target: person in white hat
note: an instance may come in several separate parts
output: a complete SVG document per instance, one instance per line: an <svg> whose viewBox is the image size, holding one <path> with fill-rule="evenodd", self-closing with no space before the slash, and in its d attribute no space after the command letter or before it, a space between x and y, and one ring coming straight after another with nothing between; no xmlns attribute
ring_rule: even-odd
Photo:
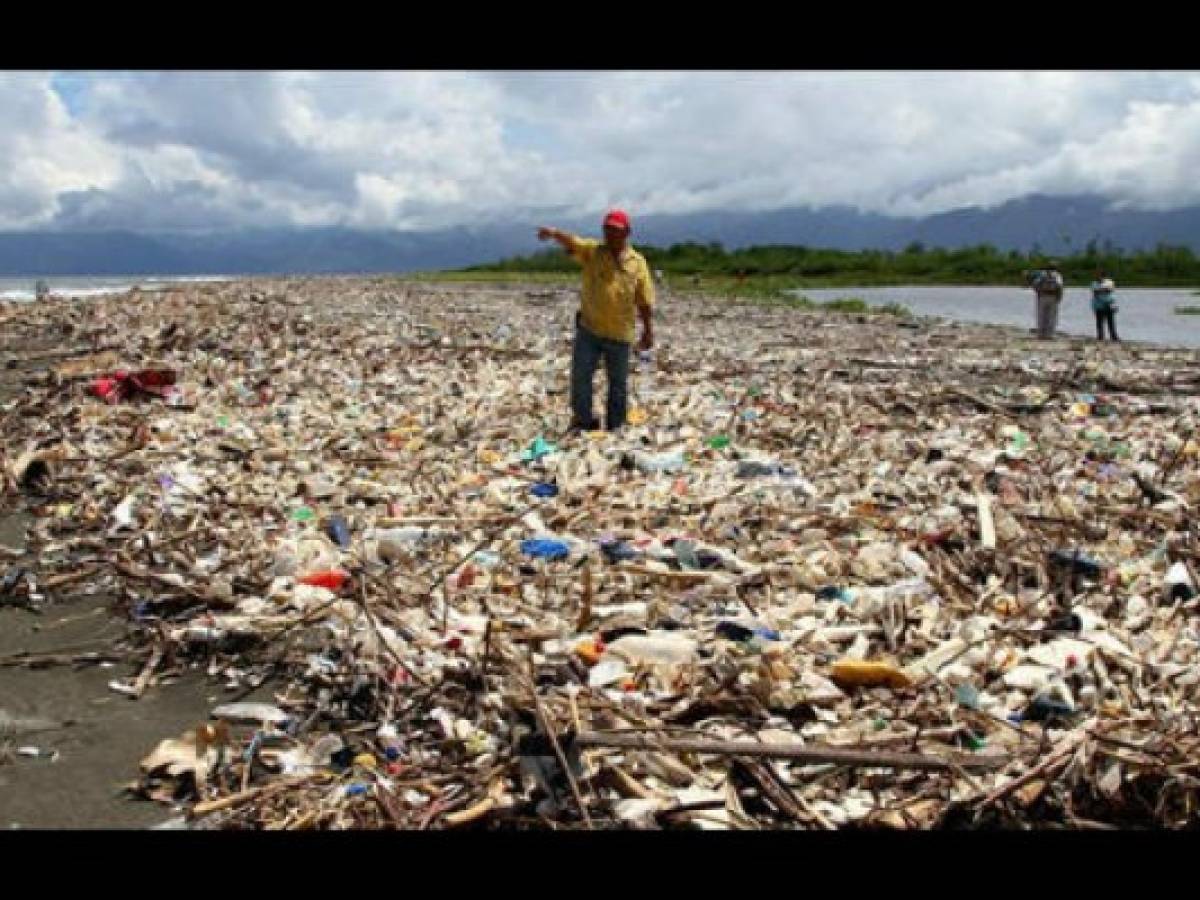
<svg viewBox="0 0 1200 900"><path fill-rule="evenodd" d="M1092 296L1091 306L1096 319L1097 337L1098 341L1104 341L1104 329L1106 323L1110 339L1115 342L1120 342L1115 329L1115 315L1117 308L1115 293L1115 283L1104 270L1098 270L1095 281L1091 284Z"/></svg>

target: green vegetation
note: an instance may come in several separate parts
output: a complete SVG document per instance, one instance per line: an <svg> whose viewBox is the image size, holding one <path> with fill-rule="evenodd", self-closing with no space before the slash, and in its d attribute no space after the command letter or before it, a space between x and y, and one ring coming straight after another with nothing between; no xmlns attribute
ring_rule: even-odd
<svg viewBox="0 0 1200 900"><path fill-rule="evenodd" d="M1178 315L1200 315L1200 305L1183 305L1174 307L1174 313Z"/></svg>
<svg viewBox="0 0 1200 900"><path fill-rule="evenodd" d="M822 309L834 312L868 314L884 314L904 318L912 317L911 310L896 302L873 306L860 298L839 298L822 303L794 293L798 286L795 279L771 275L739 277L718 275L704 278L697 284L685 279L667 279L671 284L690 293L795 309ZM542 284L578 287L579 279L578 269L559 272L522 272L518 269L495 270L485 267L467 270L407 274L401 280L458 283L481 283L503 287Z"/></svg>
<svg viewBox="0 0 1200 900"><path fill-rule="evenodd" d="M850 314L886 314L907 318L912 314L903 304L869 305L862 298L846 297L820 304L803 296L804 289L909 285L1026 285L1026 272L1043 266L1049 257L1038 250L1003 252L987 245L952 250L929 248L915 242L899 252L874 250L846 251L782 245L755 246L729 251L718 243L703 244L691 242L661 248L637 243L652 269L662 271L670 288L710 296L801 309L819 309ZM1087 286L1100 268L1111 274L1121 287L1193 286L1200 282L1200 260L1186 247L1161 245L1153 250L1128 253L1107 243L1101 246L1092 241L1075 255L1056 257L1068 286ZM407 279L516 285L531 283L570 286L578 285L578 267L561 249L555 247L533 254L455 271L413 274ZM1177 314L1200 314L1200 307L1178 307Z"/></svg>
<svg viewBox="0 0 1200 900"><path fill-rule="evenodd" d="M836 312L855 313L866 313L870 308L866 302L860 298L847 297L845 298L840 298L821 304L825 309Z"/></svg>
<svg viewBox="0 0 1200 900"><path fill-rule="evenodd" d="M739 273L745 274L738 293L761 289L769 294L783 288L908 285L1024 285L1024 271L1042 266L1047 256L1040 252L1000 251L987 245L951 250L913 244L901 251L844 251L784 245L755 246L727 252L720 244L683 243L664 248L637 244L653 269L661 269L672 284L678 284L678 278L699 276L703 288L713 280L735 282ZM1099 267L1111 273L1122 287L1147 286L1192 286L1200 282L1200 261L1189 248L1161 245L1153 250L1127 253L1110 245L1091 242L1076 255L1057 257L1068 285L1088 285ZM528 256L517 257L455 273L464 276L520 274L524 280L535 274L573 273L576 265L557 247Z"/></svg>

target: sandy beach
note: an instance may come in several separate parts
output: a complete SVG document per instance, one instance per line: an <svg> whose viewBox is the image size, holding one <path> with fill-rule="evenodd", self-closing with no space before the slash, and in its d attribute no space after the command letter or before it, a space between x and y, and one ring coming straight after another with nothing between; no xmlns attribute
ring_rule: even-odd
<svg viewBox="0 0 1200 900"><path fill-rule="evenodd" d="M0 598L0 712L57 725L12 738L0 769L0 828L152 827L207 801L246 795L210 816L214 827L454 827L467 810L479 826L662 827L956 827L962 810L1048 759L1027 747L1038 728L1008 719L1060 681L1069 688L1071 720L1041 733L1058 750L1106 733L1146 750L1099 790L1112 762L1098 750L1078 771L1050 768L1044 793L1022 806L985 803L991 823L1155 823L1133 798L1152 783L1183 804L1186 765L1163 775L1142 757L1177 764L1164 748L1196 714L1194 590L1163 594L1168 569L1194 564L1188 509L1200 496L1200 458L1192 441L1200 361L1192 350L1074 339L1038 342L1024 329L738 304L668 292L659 302L655 363L633 374L633 424L623 435L568 435L567 382L576 291L527 285L417 283L385 278L303 278L188 285L152 293L0 308L7 490L0 532L6 567L34 574ZM525 679L532 679L533 724L589 733L666 721L705 740L795 739L811 746L902 746L924 754L1005 754L1004 767L932 774L924 787L886 776L832 790L793 765L795 800L779 799L761 768L699 753L647 764L594 743L561 799L521 767L541 755L517 752ZM196 781L139 767L161 742L201 728L218 704L272 703L303 724L278 742L235 730L231 752ZM654 638L668 631L692 641L684 663L609 658L615 681L597 684L595 659L580 668L578 642L590 635ZM1049 660L1028 633L1073 611L1116 643L1070 664ZM363 790L319 814L312 739L333 732L356 763L323 760ZM107 404L88 392L95 379L122 370L170 370L176 389ZM306 541L321 541L325 569L350 572L355 589L337 594L301 582ZM446 543L384 554L385 529L445 527ZM956 658L922 670L921 660L964 632L988 651L959 670ZM885 661L901 674L859 685L837 674L844 661ZM567 559L521 558L522 540L561 538ZM1051 556L1059 550L1097 560L1096 570L1062 577ZM700 823L726 778L742 807ZM924 586L899 607L880 591L917 575ZM395 720L406 748L389 757L379 730ZM295 775L297 785L256 800L251 789ZM962 713L962 684L996 702ZM1027 689L1005 678L1024 664L1041 668ZM335 515L348 526L346 543L322 536ZM616 541L646 554L634 560L600 552ZM1070 781L1079 805L1064 804L1053 781ZM891 798L880 807L860 800L873 786ZM897 814L903 798L918 809L915 826ZM261 760L235 768L252 740ZM830 607L831 589L854 599ZM1137 675L1112 661L1137 659Z"/></svg>

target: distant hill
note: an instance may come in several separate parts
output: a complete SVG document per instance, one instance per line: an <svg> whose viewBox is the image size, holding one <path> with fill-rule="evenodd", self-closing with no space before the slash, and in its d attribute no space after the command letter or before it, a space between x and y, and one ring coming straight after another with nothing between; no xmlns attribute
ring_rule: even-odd
<svg viewBox="0 0 1200 900"><path fill-rule="evenodd" d="M79 275L345 273L401 272L464 267L531 252L541 247L533 235L536 224L551 224L595 234L599 222L561 220L543 223L531 220L431 232L365 231L339 228L226 231L202 234L119 232L60 232L0 233L0 275ZM890 217L843 207L800 208L763 212L708 212L679 215L651 215L635 218L635 242L664 246L686 242L718 242L730 249L752 245L781 244L848 250L871 249L899 250L913 243L952 248L989 244L1004 251L1039 249L1064 256L1092 241L1132 251L1167 243L1200 250L1200 206L1165 212L1119 211L1097 196L1052 197L1031 195L990 209L967 208L922 218Z"/></svg>

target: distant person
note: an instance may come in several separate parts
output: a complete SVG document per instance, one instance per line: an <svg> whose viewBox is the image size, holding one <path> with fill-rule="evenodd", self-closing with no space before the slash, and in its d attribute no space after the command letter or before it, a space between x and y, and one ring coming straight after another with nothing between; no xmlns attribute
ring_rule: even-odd
<svg viewBox="0 0 1200 900"><path fill-rule="evenodd" d="M1117 303L1115 295L1115 284L1105 271L1099 270L1091 286L1092 294L1092 309L1096 319L1097 337L1098 341L1104 341L1104 327L1106 323L1109 335L1112 341L1121 342L1115 331L1115 314L1117 310Z"/></svg>
<svg viewBox="0 0 1200 900"><path fill-rule="evenodd" d="M599 362L603 357L608 383L605 425L608 431L620 430L626 422L630 357L635 335L635 318L641 318L643 329L638 349L648 352L654 345L652 310L655 300L655 291L647 261L627 242L632 228L628 215L620 210L612 210L603 220L604 242L579 237L554 228L543 227L538 230L538 240L555 239L582 267L581 307L577 313L571 375L572 430L597 430L600 424L594 418L592 408L594 375Z"/></svg>
<svg viewBox="0 0 1200 900"><path fill-rule="evenodd" d="M1051 259L1043 269L1034 271L1030 278L1030 285L1036 294L1036 311L1037 335L1039 339L1052 339L1057 328L1059 308L1064 292L1064 280L1058 269L1058 263Z"/></svg>
<svg viewBox="0 0 1200 900"><path fill-rule="evenodd" d="M50 294L50 288L48 284L45 280L38 280L35 285L35 296L37 300L44 300L48 298Z"/></svg>

